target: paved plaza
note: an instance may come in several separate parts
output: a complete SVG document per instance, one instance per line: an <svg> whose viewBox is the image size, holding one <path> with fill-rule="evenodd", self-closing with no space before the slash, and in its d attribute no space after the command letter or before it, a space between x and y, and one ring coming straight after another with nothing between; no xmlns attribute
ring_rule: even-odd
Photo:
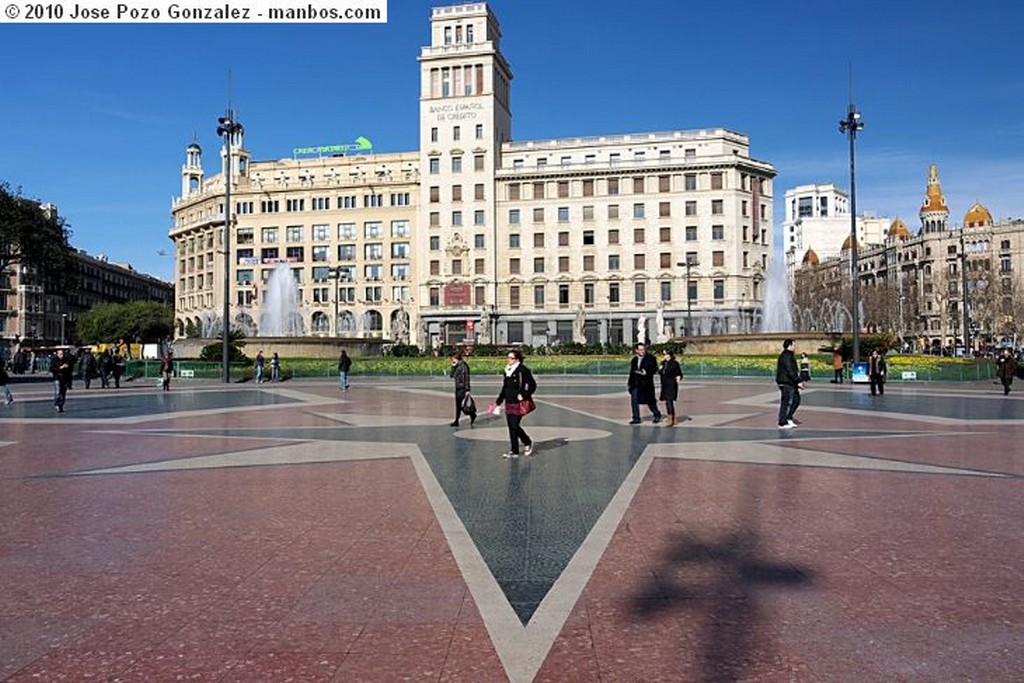
<svg viewBox="0 0 1024 683"><path fill-rule="evenodd" d="M630 425L625 378L593 378L538 376L537 411L523 421L537 446L535 456L508 461L505 419L486 416L452 429L453 395L449 380L356 380L347 394L325 379L266 385L177 382L169 393L147 385L70 391L65 414L54 413L49 385L13 385L17 401L0 411L0 679L14 681L697 681L1021 681L1024 676L1024 400L991 384L891 384L880 398L863 387L811 381L792 431L776 429L778 391L769 380L684 380L677 425ZM483 407L499 392L496 378L474 377L474 395Z"/></svg>

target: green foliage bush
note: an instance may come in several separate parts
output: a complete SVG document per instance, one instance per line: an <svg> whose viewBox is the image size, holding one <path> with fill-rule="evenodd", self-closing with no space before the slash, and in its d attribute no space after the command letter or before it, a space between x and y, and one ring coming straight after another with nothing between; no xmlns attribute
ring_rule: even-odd
<svg viewBox="0 0 1024 683"><path fill-rule="evenodd" d="M233 329L229 331L229 363L241 363L247 365L253 363L252 359L248 358L241 348L245 346L245 335L239 330ZM203 347L200 353L200 359L208 361L222 361L223 357L223 343L219 341Z"/></svg>
<svg viewBox="0 0 1024 683"><path fill-rule="evenodd" d="M863 361L877 349L880 353L884 354L894 349L898 349L900 345L899 338L889 332L884 333L860 335L860 354ZM853 356L853 350L852 337L843 336L841 339L837 338L836 342L840 348L844 361L851 361ZM831 353L835 346L819 348L819 352Z"/></svg>
<svg viewBox="0 0 1024 683"><path fill-rule="evenodd" d="M134 301L122 304L103 303L80 315L76 327L77 333L80 341L87 344L110 343L120 339L132 341L140 339L144 342L155 342L171 336L173 332L173 311L170 306L151 301Z"/></svg>
<svg viewBox="0 0 1024 683"><path fill-rule="evenodd" d="M396 357L417 357L421 355L420 349L416 345L396 344L390 348L390 355Z"/></svg>

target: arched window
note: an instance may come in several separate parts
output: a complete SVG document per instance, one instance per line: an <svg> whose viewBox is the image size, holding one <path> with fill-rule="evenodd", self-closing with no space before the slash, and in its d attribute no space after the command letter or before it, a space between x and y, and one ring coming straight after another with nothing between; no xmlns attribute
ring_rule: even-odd
<svg viewBox="0 0 1024 683"><path fill-rule="evenodd" d="M328 316L321 312L318 311L313 313L311 321L311 325L313 333L330 333L330 322Z"/></svg>
<svg viewBox="0 0 1024 683"><path fill-rule="evenodd" d="M366 331L373 333L383 331L383 317L379 311L374 310L370 310L365 313L366 325Z"/></svg>
<svg viewBox="0 0 1024 683"><path fill-rule="evenodd" d="M355 332L356 328L355 319L353 315L350 311L340 311L338 317L338 323L337 328L339 334L350 333Z"/></svg>
<svg viewBox="0 0 1024 683"><path fill-rule="evenodd" d="M236 315L233 322L233 327L242 331L246 337L250 337L257 336L257 327L252 317L247 312L241 312Z"/></svg>

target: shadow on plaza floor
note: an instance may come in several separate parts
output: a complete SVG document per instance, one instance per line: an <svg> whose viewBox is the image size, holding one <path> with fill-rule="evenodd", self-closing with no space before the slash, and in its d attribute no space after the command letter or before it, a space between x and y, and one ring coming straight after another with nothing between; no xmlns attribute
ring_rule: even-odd
<svg viewBox="0 0 1024 683"><path fill-rule="evenodd" d="M727 683L744 679L750 672L743 669L763 654L765 643L760 639L767 626L762 606L763 595L780 590L804 590L814 586L816 573L813 569L770 556L776 552L767 551L758 526L762 507L768 500L787 501L787 508L799 495L799 472L776 472L774 478L766 479L764 470L747 469L735 490L738 507L727 530L703 534L676 532L662 546L658 563L652 570L650 579L634 596L634 614L643 619L669 618L677 620L684 628L694 628L695 640L686 639L697 649L691 653L680 647L680 652L697 660L700 680L706 683Z"/></svg>
<svg viewBox="0 0 1024 683"><path fill-rule="evenodd" d="M676 533L664 548L660 563L654 570L650 582L635 595L634 613L644 619L667 617L697 624L696 652L684 653L699 660L700 680L708 683L725 683L743 679L751 651L759 650L758 637L762 629L759 593L771 589L783 588L804 589L814 584L814 573L809 568L763 559L758 532L747 529L740 529L712 539L700 539L685 533Z"/></svg>

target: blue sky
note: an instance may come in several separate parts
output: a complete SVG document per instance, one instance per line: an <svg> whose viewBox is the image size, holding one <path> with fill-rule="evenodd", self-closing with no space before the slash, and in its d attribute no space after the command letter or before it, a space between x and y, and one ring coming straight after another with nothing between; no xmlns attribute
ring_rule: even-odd
<svg viewBox="0 0 1024 683"><path fill-rule="evenodd" d="M858 208L916 224L930 163L936 163L955 223L977 198L997 217L1024 217L1024 59L1017 45L1024 20L1024 4L991 2L757 2L705 3L653 0L648 2L497 0L491 3L503 28L502 48L513 69L513 137L523 139L719 127L749 134L753 156L776 166L776 223L782 219L785 189L814 181L849 186L847 144L836 125L848 106L847 67L853 65L853 95L867 125L858 140ZM178 194L185 146L197 135L208 174L219 171L216 119L225 107L229 67L233 75L232 97L255 159L287 157L296 146L344 143L364 134L380 152L418 150L418 52L429 40L429 9L440 2L390 0L388 24L292 25L5 25L0 36L0 177L32 197L56 203L72 227L74 245L167 278L173 264L157 252L169 249L170 201Z"/></svg>

